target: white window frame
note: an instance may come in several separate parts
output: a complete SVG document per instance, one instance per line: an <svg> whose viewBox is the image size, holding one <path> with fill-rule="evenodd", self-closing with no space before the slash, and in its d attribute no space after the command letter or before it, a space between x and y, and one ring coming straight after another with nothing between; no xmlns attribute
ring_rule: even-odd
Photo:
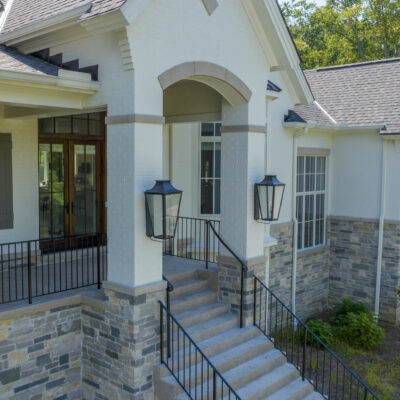
<svg viewBox="0 0 400 400"><path fill-rule="evenodd" d="M218 219L220 218L220 213L217 214L213 213L209 214L205 214L201 213L201 184L202 178L201 174L202 152L202 143L206 142L211 143L209 142L216 143L221 143L222 136L202 136L202 124L208 123L213 124L221 124L221 121L209 121L207 122L203 122L199 124L199 139L198 162L198 178L197 182L198 192L198 205L197 209L199 218L203 218ZM215 202L215 190L213 190L213 206ZM218 178L209 178L215 180L222 180L222 176ZM214 166L215 164L215 150L214 152ZM222 145L221 150L222 152Z"/></svg>
<svg viewBox="0 0 400 400"><path fill-rule="evenodd" d="M298 252L302 252L320 248L326 246L327 213L328 197L328 192L329 184L328 180L329 174L329 152L315 150L308 153L298 152L296 159L296 180L294 184L294 189L296 192L296 219L298 214L297 205L297 199L301 197L302 199L302 211L303 219L302 223L298 222L298 231L301 225L301 235L299 235L299 230L297 233L301 240L298 243ZM306 157L311 157L315 158L315 168L313 173L315 182L318 174L317 169L317 157L325 157L325 185L323 190L318 190L306 191ZM306 196L313 196L313 208L314 206L313 215L314 217L312 221L313 227L312 245L304 248L305 236L305 218ZM322 195L324 195L324 203L323 226L322 230L323 236L322 243L315 244L316 235L317 195ZM304 157L303 192L298 192L298 178L299 174L298 167L298 163L299 157Z"/></svg>

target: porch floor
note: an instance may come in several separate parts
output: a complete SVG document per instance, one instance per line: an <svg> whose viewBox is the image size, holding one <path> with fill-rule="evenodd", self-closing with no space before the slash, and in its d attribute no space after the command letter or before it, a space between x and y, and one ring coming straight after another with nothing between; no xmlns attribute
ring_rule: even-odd
<svg viewBox="0 0 400 400"><path fill-rule="evenodd" d="M163 272L164 276L168 279L173 276L181 273L198 270L206 270L206 265L205 261L200 261L183 258L174 256L170 256L164 255L163 258ZM217 264L213 263L208 263L208 270L212 272L217 272Z"/></svg>

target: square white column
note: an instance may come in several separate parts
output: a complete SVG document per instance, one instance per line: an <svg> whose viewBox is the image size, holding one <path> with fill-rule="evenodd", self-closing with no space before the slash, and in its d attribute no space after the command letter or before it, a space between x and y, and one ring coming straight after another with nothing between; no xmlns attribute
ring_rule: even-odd
<svg viewBox="0 0 400 400"><path fill-rule="evenodd" d="M146 237L145 197L143 193L154 185L155 180L162 178L163 135L163 125L159 123L146 123L140 122L118 123L118 118L114 118L114 123L108 123L107 144L107 188L108 196L107 200L108 234L108 280L115 283L134 287L160 281L162 277L162 243Z"/></svg>

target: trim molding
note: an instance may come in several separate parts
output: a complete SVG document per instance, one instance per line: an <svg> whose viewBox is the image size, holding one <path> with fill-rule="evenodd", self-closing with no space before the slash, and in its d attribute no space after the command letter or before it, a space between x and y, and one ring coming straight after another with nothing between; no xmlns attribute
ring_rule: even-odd
<svg viewBox="0 0 400 400"><path fill-rule="evenodd" d="M115 292L124 294L130 296L137 296L165 290L167 286L167 281L161 281L154 283L133 287L116 283L109 281L105 281L102 285L105 290L110 290Z"/></svg>
<svg viewBox="0 0 400 400"><path fill-rule="evenodd" d="M263 264L267 262L268 258L267 256L260 256L262 257L257 257L246 260L242 260L248 268L249 268ZM218 265L223 264L227 264L227 265L240 267L240 264L235 258L227 256L219 256L218 255L217 260Z"/></svg>
<svg viewBox="0 0 400 400"><path fill-rule="evenodd" d="M321 148L303 147L298 147L297 150L297 155L317 155L326 156L330 155L330 151L332 150L325 148Z"/></svg>
<svg viewBox="0 0 400 400"><path fill-rule="evenodd" d="M233 125L231 126L222 126L221 129L221 133L237 133L250 132L257 133L266 134L267 129L266 126L258 125Z"/></svg>
<svg viewBox="0 0 400 400"><path fill-rule="evenodd" d="M209 62L194 61L192 62L188 62L177 65L159 75L158 78L161 88L165 90L173 84L182 80L197 77L210 77L222 82L231 87L238 93L245 102L249 102L252 95L252 91L248 87L240 78L225 68ZM201 78L197 80L201 82Z"/></svg>
<svg viewBox="0 0 400 400"><path fill-rule="evenodd" d="M135 123L156 124L161 125L165 124L165 119L163 116L143 114L129 114L125 115L121 115L113 116L106 117L105 122L107 125L126 124Z"/></svg>

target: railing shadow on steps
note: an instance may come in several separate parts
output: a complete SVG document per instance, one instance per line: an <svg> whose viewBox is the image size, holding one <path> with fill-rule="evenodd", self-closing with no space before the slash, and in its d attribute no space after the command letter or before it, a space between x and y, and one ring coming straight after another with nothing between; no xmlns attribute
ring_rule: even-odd
<svg viewBox="0 0 400 400"><path fill-rule="evenodd" d="M378 396L352 371L348 368L346 364L309 329L260 279L254 276L254 325L274 343L275 348L282 352L286 357L299 371L303 380L307 380L313 385L314 389L327 399L370 400L374 399L379 400Z"/></svg>
<svg viewBox="0 0 400 400"><path fill-rule="evenodd" d="M242 400L235 391L223 377L210 360L191 338L187 332L171 313L163 303L159 301L160 307L160 354L161 362L173 376L184 391L192 400L202 399L213 400L223 399Z"/></svg>

